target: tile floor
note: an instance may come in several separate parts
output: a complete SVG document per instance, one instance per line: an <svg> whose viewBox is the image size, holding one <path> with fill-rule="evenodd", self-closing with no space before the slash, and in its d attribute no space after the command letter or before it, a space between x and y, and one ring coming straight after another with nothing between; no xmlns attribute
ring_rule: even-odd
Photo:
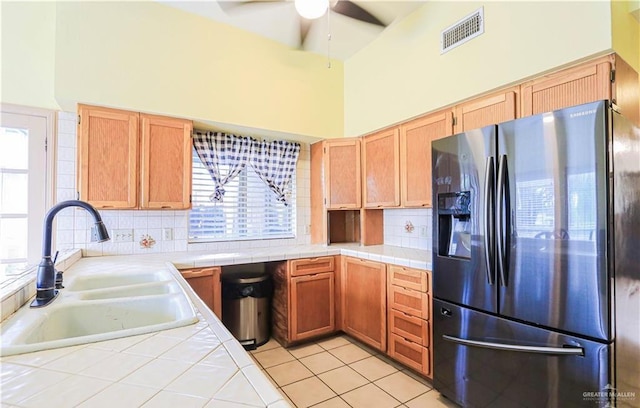
<svg viewBox="0 0 640 408"><path fill-rule="evenodd" d="M433 390L429 381L420 377L409 369L389 359L378 352L344 335L333 337L286 349L272 339L266 344L251 352L252 357L267 376L289 401L294 407L343 408L390 408L394 407L425 408L457 408L457 406L444 398L437 391Z"/></svg>

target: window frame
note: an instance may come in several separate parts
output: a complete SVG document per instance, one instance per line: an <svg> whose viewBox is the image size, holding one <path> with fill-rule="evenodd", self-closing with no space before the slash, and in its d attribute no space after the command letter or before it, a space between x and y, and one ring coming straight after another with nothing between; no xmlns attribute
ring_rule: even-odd
<svg viewBox="0 0 640 408"><path fill-rule="evenodd" d="M6 103L0 103L0 110L3 117L6 114L26 116L30 116L36 118L41 118L45 120L44 130L45 134L45 164L44 168L46 173L44 179L45 186L44 197L44 216L55 201L56 167L55 161L57 156L57 134L56 130L57 122L57 116L55 111L46 109L25 106ZM42 251L42 232L44 220L39 214L35 214L39 218L28 217L28 224L30 230L34 229L41 233L36 237L30 238L28 250L29 266L33 266L34 260L39 259ZM24 275L1 282L4 286L9 280L16 280L25 277L30 281L35 275L35 269L28 268Z"/></svg>
<svg viewBox="0 0 640 408"><path fill-rule="evenodd" d="M192 201L192 207L189 211L188 216L187 237L188 243L192 244L201 243L212 243L236 241L264 240L277 239L295 239L297 235L297 187L298 167L296 167L295 173L290 185L291 191L291 198L290 207L291 217L289 221L290 229L288 232L275 235L265 235L259 236L253 235L241 236L238 231L227 237L214 237L210 236L204 237L193 237L191 229L191 213L196 209L195 190L195 184L198 178L194 172L195 170L196 158L200 160L194 148L192 150L192 187L192 195L194 198ZM242 185L247 183L248 174L244 175L245 172L256 172L248 164L245 169L232 180L231 183L238 181ZM266 184L255 175L258 181L264 185L265 193L273 195L275 202L275 197ZM236 214L241 214L243 210L240 208ZM242 196L246 197L246 194L240 194L238 198ZM247 217L244 221L249 221L252 219ZM214 191L207 191L207 195ZM247 206L244 211L251 207Z"/></svg>

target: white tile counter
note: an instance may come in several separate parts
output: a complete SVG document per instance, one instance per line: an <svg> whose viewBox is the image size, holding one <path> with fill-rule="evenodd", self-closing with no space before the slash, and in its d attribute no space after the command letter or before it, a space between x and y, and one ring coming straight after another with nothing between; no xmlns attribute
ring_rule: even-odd
<svg viewBox="0 0 640 408"><path fill-rule="evenodd" d="M112 340L0 358L0 378L1 402L3 407L132 407L222 407L240 404L261 407L285 407L290 406L218 319L180 278L198 312L199 322L179 328ZM327 246L296 246L281 248L248 249L242 252L212 254L199 252L168 253L148 255L110 256L81 259L65 270L65 280L79 271L97 273L112 271L146 271L166 267L179 275L175 268L184 268L251 263L341 254L417 268L431 269L430 251L384 246Z"/></svg>

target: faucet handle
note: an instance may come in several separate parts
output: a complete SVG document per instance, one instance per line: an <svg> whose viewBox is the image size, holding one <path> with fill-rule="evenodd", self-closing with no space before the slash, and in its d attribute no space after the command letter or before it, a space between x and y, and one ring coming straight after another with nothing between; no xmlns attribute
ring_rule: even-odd
<svg viewBox="0 0 640 408"><path fill-rule="evenodd" d="M53 261L52 261L54 265L55 265L57 258L59 254L59 251L57 250L54 256Z"/></svg>
<svg viewBox="0 0 640 408"><path fill-rule="evenodd" d="M62 285L63 279L63 271L56 271L55 286L56 289L61 289L65 287Z"/></svg>

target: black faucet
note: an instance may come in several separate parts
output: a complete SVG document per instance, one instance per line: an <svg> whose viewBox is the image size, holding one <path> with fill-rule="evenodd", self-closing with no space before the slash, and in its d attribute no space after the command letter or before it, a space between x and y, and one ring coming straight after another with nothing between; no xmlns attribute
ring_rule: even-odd
<svg viewBox="0 0 640 408"><path fill-rule="evenodd" d="M58 290L56 290L56 283L61 287L62 280L61 275L57 276L54 264L51 258L52 225L55 215L61 210L68 207L75 206L83 208L89 212L93 216L95 223L92 235L91 240L97 242L102 242L110 239L106 228L99 214L95 208L86 202L78 200L69 200L58 203L51 208L46 215L44 226L42 259L38 267L36 283L36 287L37 291L35 300L31 303L30 307L34 308L46 306L53 301L58 294Z"/></svg>

